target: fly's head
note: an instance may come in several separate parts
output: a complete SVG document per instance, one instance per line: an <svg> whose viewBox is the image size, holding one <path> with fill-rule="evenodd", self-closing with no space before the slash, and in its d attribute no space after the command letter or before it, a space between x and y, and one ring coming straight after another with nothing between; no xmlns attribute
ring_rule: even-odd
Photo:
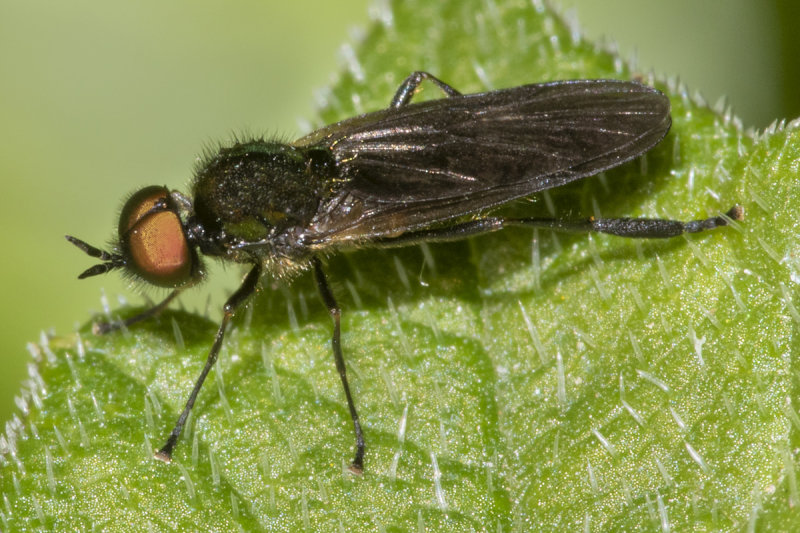
<svg viewBox="0 0 800 533"><path fill-rule="evenodd" d="M160 287L176 289L194 284L203 278L203 268L194 245L187 236L187 232L180 216L180 209L184 203L179 200L180 196L161 186L148 186L134 193L125 203L120 215L117 238L112 252L103 251L71 236L66 236L67 240L85 252L89 256L99 258L102 262L89 268L79 275L79 279L101 274L120 268L133 278Z"/></svg>

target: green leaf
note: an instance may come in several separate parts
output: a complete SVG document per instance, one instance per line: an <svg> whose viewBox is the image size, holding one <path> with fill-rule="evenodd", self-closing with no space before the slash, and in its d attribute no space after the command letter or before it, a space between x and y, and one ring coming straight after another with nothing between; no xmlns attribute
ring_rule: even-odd
<svg viewBox="0 0 800 533"><path fill-rule="evenodd" d="M513 229L456 243L392 250L365 250L331 257L327 270L343 310L343 346L368 445L363 477L346 472L354 448L351 423L330 351L331 324L307 274L290 286L268 280L251 309L237 317L170 465L151 459L171 428L205 360L217 324L206 318L175 311L121 333L96 337L87 325L77 334L45 340L35 347L30 379L21 393L21 413L0 441L1 530L91 530L388 530L690 530L787 529L798 520L797 458L799 421L796 406L800 265L797 174L800 158L800 130L795 123L755 135L744 133L733 118L686 97L686 89L644 77L671 95L674 126L667 139L638 162L508 207L535 216L657 216L686 219L703 218L742 203L746 220L710 233L656 242ZM595 47L538 2L453 0L433 3L409 0L385 9L350 58L347 71L331 91L318 124L385 107L402 79L413 70L429 70L466 93L552 79L640 76L612 54ZM435 88L426 86L419 97L441 97Z"/></svg>

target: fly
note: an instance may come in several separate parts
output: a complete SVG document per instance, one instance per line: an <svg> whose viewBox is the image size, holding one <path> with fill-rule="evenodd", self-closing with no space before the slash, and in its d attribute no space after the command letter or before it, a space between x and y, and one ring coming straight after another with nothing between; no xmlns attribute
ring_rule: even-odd
<svg viewBox="0 0 800 533"><path fill-rule="evenodd" d="M68 235L68 241L102 262L79 274L81 279L119 269L138 280L172 290L158 305L122 322L96 324L95 332L106 333L157 315L184 290L200 282L205 274L201 255L251 266L240 287L225 302L222 318L204 366L171 433L154 457L168 462L207 375L216 362L228 323L255 291L264 274L287 279L312 268L320 295L333 320L332 350L354 428L356 452L350 470L362 473L365 448L364 436L348 382L340 340L340 309L327 281L320 256L365 245L387 247L456 240L513 226L538 227L571 232L599 232L633 238L665 238L712 229L743 218L743 209L736 205L724 215L688 222L657 219L582 219L511 218L484 214L489 208L616 167L647 152L667 134L671 124L669 99L656 89L633 81L605 80L560 81L465 95L427 72L414 72L400 85L388 108L328 125L290 144L261 140L239 142L208 157L197 167L190 197L162 186L148 186L130 196L121 211L115 247L109 253ZM424 79L438 86L447 97L415 104L410 101Z"/></svg>

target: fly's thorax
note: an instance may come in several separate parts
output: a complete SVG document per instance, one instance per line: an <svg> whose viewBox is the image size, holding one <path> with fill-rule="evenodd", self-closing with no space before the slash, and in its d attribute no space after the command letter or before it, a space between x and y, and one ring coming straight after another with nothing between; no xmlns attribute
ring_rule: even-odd
<svg viewBox="0 0 800 533"><path fill-rule="evenodd" d="M227 255L235 260L239 250L258 255L273 254L302 256L304 251L292 249L301 246L299 238L315 215L321 203L329 196L333 180L334 160L327 151L298 148L282 144L263 141L252 141L225 148L203 162L197 170L193 190L194 220L204 231L208 249L203 252L213 255Z"/></svg>

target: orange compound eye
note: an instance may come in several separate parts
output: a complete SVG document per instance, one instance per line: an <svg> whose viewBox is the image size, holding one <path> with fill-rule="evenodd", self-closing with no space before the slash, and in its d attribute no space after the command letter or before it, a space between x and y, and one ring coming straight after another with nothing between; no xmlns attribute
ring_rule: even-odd
<svg viewBox="0 0 800 533"><path fill-rule="evenodd" d="M152 211L159 201L166 200L170 194L165 187L152 186L141 190L132 196L125 205L121 214L119 227L121 247L126 260L126 265L132 272L146 281L157 286L174 288L184 284L192 278L193 255L184 233L181 220L173 210Z"/></svg>

